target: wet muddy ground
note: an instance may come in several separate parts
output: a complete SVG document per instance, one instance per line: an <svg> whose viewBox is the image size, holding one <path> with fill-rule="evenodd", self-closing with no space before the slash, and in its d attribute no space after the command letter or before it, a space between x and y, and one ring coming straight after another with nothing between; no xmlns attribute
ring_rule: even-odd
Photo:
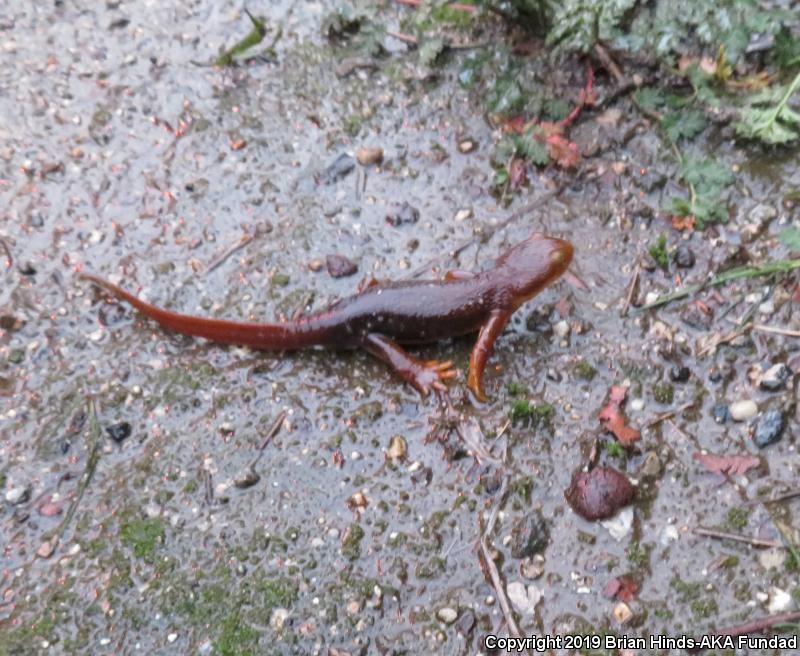
<svg viewBox="0 0 800 656"><path fill-rule="evenodd" d="M540 170L507 206L489 193L496 132L486 120L480 89L459 85L473 53L456 51L433 75L403 43L384 36L388 56L358 67L321 35L328 3L273 2L258 9L283 32L271 53L238 68L203 67L249 28L237 5L201 2L175 8L142 1L24 6L1 17L3 66L0 70L0 262L0 542L0 654L61 653L337 654L477 653L486 634L508 635L498 592L480 559L482 531L522 634L690 635L798 608L798 561L785 544L798 542L798 499L766 504L756 500L797 489L797 384L793 372L770 388L761 374L777 363L800 369L797 337L738 327L738 321L798 331L797 274L738 281L648 312L634 306L684 284L698 284L725 265L791 257L776 235L797 220L798 153L736 150L724 128L696 147L736 170L728 224L690 233L673 231L658 209L675 193L674 166L659 136L622 96L609 113L586 113L571 134L584 156L574 171ZM485 381L492 402L479 406L465 391L470 338L419 348L424 357L453 360L461 372L446 400L420 396L364 353L261 354L170 334L75 277L81 269L119 281L149 300L177 311L243 320L288 318L354 292L361 277L439 276L447 269L479 269L535 230L563 236L575 243L574 278L562 279L517 313L496 347ZM606 523L582 520L564 501L573 472L592 459L626 473L637 489L635 501ZM610 448L598 417L613 385L628 387L625 413L642 438L631 451ZM756 455L758 465L727 477L710 472L695 455ZM571 102L584 77L580 64L554 72L530 67ZM343 255L359 265L354 276L333 278L323 265L328 255ZM356 165L351 157L363 144L382 147L385 161L375 168ZM650 266L648 251L662 232L668 237L669 271ZM760 448L752 439L757 426L778 416L777 441ZM623 575L640 588L624 603L603 592ZM697 534L698 527L746 537L745 543ZM514 525L528 526L537 538L527 553ZM392 6L380 18L391 29L405 9ZM599 76L601 95L614 82Z"/></svg>

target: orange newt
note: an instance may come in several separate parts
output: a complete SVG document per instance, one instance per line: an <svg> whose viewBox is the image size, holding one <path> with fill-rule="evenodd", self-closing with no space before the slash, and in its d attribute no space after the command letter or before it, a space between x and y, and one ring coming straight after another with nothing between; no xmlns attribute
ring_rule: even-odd
<svg viewBox="0 0 800 656"><path fill-rule="evenodd" d="M482 380L486 363L495 342L516 310L564 273L572 259L573 245L567 241L535 233L500 256L494 267L478 273L451 271L441 280L386 282L371 281L360 293L336 302L325 310L291 321L276 323L246 323L184 315L151 305L112 283L90 274L80 275L116 297L127 302L165 328L184 334L261 350L286 350L315 346L338 347L359 347L389 364L400 376L424 396L432 389L445 390L443 382L457 376L451 361L422 360L409 354L398 345L424 343L473 332L479 333L470 356L468 386L478 400L487 401Z"/></svg>

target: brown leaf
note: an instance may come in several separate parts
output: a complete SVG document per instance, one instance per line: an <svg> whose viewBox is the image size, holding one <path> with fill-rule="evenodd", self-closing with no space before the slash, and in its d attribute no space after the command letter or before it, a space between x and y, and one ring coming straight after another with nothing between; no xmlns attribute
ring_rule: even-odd
<svg viewBox="0 0 800 656"><path fill-rule="evenodd" d="M571 168L576 166L580 161L580 153L576 144L570 141L561 135L557 134L552 134L546 138L546 141L551 159L563 168Z"/></svg>
<svg viewBox="0 0 800 656"><path fill-rule="evenodd" d="M621 444L627 448L633 446L635 442L639 440L641 436L639 431L628 426L624 415L621 409L621 406L625 399L627 394L627 388L620 386L612 386L610 392L609 401L599 414L599 418L605 429L614 434Z"/></svg>
<svg viewBox="0 0 800 656"><path fill-rule="evenodd" d="M630 601L638 595L639 587L638 583L628 576L621 576L610 580L603 589L603 596L609 599L615 599L626 603Z"/></svg>
<svg viewBox="0 0 800 656"><path fill-rule="evenodd" d="M528 182L527 168L524 160L517 158L513 158L509 167L509 177L512 189L516 189L524 185Z"/></svg>
<svg viewBox="0 0 800 656"><path fill-rule="evenodd" d="M694 216L685 216L673 215L671 221L673 228L680 231L692 232L694 229L696 220Z"/></svg>
<svg viewBox="0 0 800 656"><path fill-rule="evenodd" d="M573 474L570 486L565 492L565 498L574 511L587 520L594 520L607 518L616 513L618 509L627 504L634 498L635 489L625 475L612 468L600 466L587 473L579 470Z"/></svg>
<svg viewBox="0 0 800 656"><path fill-rule="evenodd" d="M693 454L693 458L705 467L709 472L725 475L731 475L744 474L751 469L760 465L760 458L750 455L717 455L709 453L705 454L697 452Z"/></svg>

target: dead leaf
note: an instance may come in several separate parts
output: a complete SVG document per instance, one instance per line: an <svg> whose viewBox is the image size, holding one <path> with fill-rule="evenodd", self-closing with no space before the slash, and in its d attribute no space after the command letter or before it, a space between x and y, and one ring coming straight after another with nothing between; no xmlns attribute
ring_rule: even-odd
<svg viewBox="0 0 800 656"><path fill-rule="evenodd" d="M620 386L612 386L609 397L609 401L601 411L598 417L605 429L613 433L620 443L627 448L631 447L639 440L641 436L639 431L628 426L624 415L621 409L621 406L625 399L627 394L627 388Z"/></svg>
<svg viewBox="0 0 800 656"><path fill-rule="evenodd" d="M723 475L731 475L744 474L751 469L760 465L760 458L750 455L717 455L709 453L704 454L697 452L693 454L693 458L705 467L710 472Z"/></svg>
<svg viewBox="0 0 800 656"><path fill-rule="evenodd" d="M694 216L689 215L685 216L673 215L671 221L673 228L680 231L692 232L694 229L696 220Z"/></svg>
<svg viewBox="0 0 800 656"><path fill-rule="evenodd" d="M551 159L563 168L571 168L576 166L580 161L580 154L577 145L559 134L554 134L546 138L546 142Z"/></svg>
<svg viewBox="0 0 800 656"><path fill-rule="evenodd" d="M604 588L602 593L604 597L611 599L615 599L626 603L632 600L638 595L639 589L638 583L628 576L619 576L609 581Z"/></svg>
<svg viewBox="0 0 800 656"><path fill-rule="evenodd" d="M512 189L516 189L527 184L528 181L527 168L524 160L520 158L514 158L511 162L509 168L509 178Z"/></svg>
<svg viewBox="0 0 800 656"><path fill-rule="evenodd" d="M617 127L622 116L622 111L617 108L609 108L596 118L597 123L605 127Z"/></svg>

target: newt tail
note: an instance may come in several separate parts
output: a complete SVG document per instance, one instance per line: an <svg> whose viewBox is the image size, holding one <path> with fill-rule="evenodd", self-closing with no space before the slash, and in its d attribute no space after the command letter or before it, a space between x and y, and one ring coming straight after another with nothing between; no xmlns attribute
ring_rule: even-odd
<svg viewBox="0 0 800 656"><path fill-rule="evenodd" d="M432 389L445 390L444 382L456 376L451 362L423 361L409 354L398 345L431 342L461 334L479 333L470 357L468 386L478 400L487 400L482 381L484 369L496 339L502 332L514 311L562 275L572 260L573 246L564 240L537 234L504 252L494 267L477 273L450 271L443 280L384 282L372 281L362 292L338 302L323 311L292 321L272 323L247 323L199 317L177 313L149 304L122 288L94 275L82 273L81 278L92 282L113 296L128 303L163 327L184 334L208 339L215 342L245 346L260 350L287 350L319 346L339 348L361 348L386 362L424 396Z"/></svg>

